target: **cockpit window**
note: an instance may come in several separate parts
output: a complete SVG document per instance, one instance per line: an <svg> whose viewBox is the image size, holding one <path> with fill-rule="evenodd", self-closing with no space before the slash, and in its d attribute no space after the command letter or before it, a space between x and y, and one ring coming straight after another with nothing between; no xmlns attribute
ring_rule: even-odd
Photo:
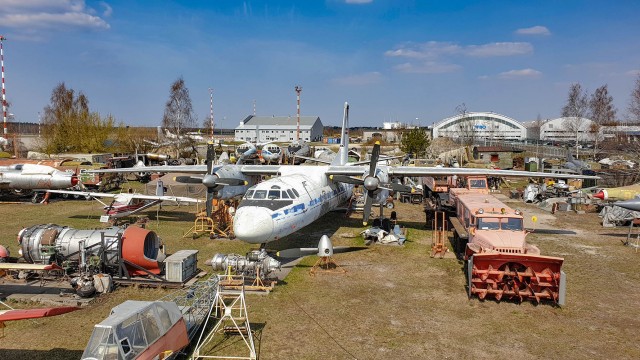
<svg viewBox="0 0 640 360"><path fill-rule="evenodd" d="M266 199L267 195L267 190L256 190L252 198L255 199Z"/></svg>
<svg viewBox="0 0 640 360"><path fill-rule="evenodd" d="M278 190L269 190L268 195L268 199L272 200L279 199L280 199L280 191Z"/></svg>
<svg viewBox="0 0 640 360"><path fill-rule="evenodd" d="M250 199L252 196L254 192L254 190L248 190L245 195L244 198L246 199Z"/></svg>
<svg viewBox="0 0 640 360"><path fill-rule="evenodd" d="M499 230L500 228L500 222L499 218L478 218L478 222L477 227L480 230Z"/></svg>
<svg viewBox="0 0 640 360"><path fill-rule="evenodd" d="M289 199L290 197L287 192L288 191L284 191L284 189L281 194L282 198L285 199Z"/></svg>
<svg viewBox="0 0 640 360"><path fill-rule="evenodd" d="M274 185L270 188L273 189L280 189L280 186L276 185Z"/></svg>
<svg viewBox="0 0 640 360"><path fill-rule="evenodd" d="M298 198L300 196L297 190L296 189L292 189L293 193L294 193L296 198Z"/></svg>
<svg viewBox="0 0 640 360"><path fill-rule="evenodd" d="M469 182L469 188L474 189L484 189L487 187L486 184L486 180L484 179L470 179Z"/></svg>
<svg viewBox="0 0 640 360"><path fill-rule="evenodd" d="M287 189L286 191L289 195L292 200L293 198L294 200L295 196L292 190L291 189Z"/></svg>
<svg viewBox="0 0 640 360"><path fill-rule="evenodd" d="M508 219L503 219L502 224L501 223L502 227L503 230L507 230L522 231L523 227L523 223L522 219L518 218L506 218Z"/></svg>

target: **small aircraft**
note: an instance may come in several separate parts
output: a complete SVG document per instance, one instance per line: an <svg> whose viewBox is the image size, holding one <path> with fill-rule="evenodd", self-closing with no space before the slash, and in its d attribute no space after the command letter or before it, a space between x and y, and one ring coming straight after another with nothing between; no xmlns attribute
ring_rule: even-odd
<svg viewBox="0 0 640 360"><path fill-rule="evenodd" d="M14 190L18 191L27 190L38 190L61 189L69 188L77 185L79 181L77 175L69 172L61 171L49 166L33 164L15 164L7 166L0 166L0 190Z"/></svg>
<svg viewBox="0 0 640 360"><path fill-rule="evenodd" d="M277 145L271 142L263 143L255 143L247 142L236 146L236 154L240 162L252 159L261 159L261 162L270 163L279 163L282 158L282 149Z"/></svg>
<svg viewBox="0 0 640 360"><path fill-rule="evenodd" d="M147 195L135 193L111 193L89 192L61 190L51 190L47 192L54 193L76 195L87 198L91 197L95 198L104 205L105 214L111 219L115 219L133 215L166 201L181 203L202 203L203 200L185 197L168 196L164 195L164 187L162 181L157 181L156 195ZM97 198L111 198L114 200L108 205Z"/></svg>
<svg viewBox="0 0 640 360"><path fill-rule="evenodd" d="M376 144L373 149L371 158L366 166L363 162L355 163L348 163L348 125L349 105L345 103L344 108L341 139L338 155L333 159L330 165L308 166L284 165L226 165L214 167L208 160L206 169L202 166L148 167L158 172L183 172L204 174L202 178L188 177L184 180L200 181L208 188L207 211L210 215L211 200L215 197L223 198L232 194L236 196L241 193L245 194L235 212L233 226L236 237L242 241L264 245L269 242L296 232L337 207L351 197L354 185L362 186L366 192L363 215L363 224L367 225L373 203L384 204L391 191L410 192L412 187L394 182L393 177L411 177L456 175L460 176L479 175L498 177L548 177L549 173L521 171L463 168L396 166L380 164L380 145ZM565 174L558 174L553 177L567 179L580 178L600 179L596 176ZM255 178L262 176L276 176L259 184ZM99 169L92 172L116 172L124 169ZM208 152L213 151L213 145L210 145Z"/></svg>

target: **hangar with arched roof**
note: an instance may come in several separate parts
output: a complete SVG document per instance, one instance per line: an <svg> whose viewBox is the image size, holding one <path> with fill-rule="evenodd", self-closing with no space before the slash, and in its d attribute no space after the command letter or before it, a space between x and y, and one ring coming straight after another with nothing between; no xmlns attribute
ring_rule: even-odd
<svg viewBox="0 0 640 360"><path fill-rule="evenodd" d="M527 132L526 127L515 119L499 114L492 112L467 112L443 120L433 126L433 138L444 137L455 138L478 139L513 140L525 140Z"/></svg>

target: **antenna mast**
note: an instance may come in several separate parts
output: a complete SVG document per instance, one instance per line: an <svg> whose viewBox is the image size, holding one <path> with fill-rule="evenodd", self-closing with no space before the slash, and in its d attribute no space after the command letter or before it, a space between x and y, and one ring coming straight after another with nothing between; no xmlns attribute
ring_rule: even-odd
<svg viewBox="0 0 640 360"><path fill-rule="evenodd" d="M254 98L253 103L253 116L256 116L256 101Z"/></svg>
<svg viewBox="0 0 640 360"><path fill-rule="evenodd" d="M209 88L210 98L210 122L211 136L211 140L213 143L214 135L214 123L213 104L213 89L211 88Z"/></svg>
<svg viewBox="0 0 640 360"><path fill-rule="evenodd" d="M300 137L300 94L302 90L302 86L296 85L295 90L297 94L297 126L296 139L299 143Z"/></svg>
<svg viewBox="0 0 640 360"><path fill-rule="evenodd" d="M3 135L6 140L8 138L7 123L7 105L5 91L5 83L4 66L3 45L3 41L7 39L2 35L0 35L0 58L2 82L2 97L3 119Z"/></svg>

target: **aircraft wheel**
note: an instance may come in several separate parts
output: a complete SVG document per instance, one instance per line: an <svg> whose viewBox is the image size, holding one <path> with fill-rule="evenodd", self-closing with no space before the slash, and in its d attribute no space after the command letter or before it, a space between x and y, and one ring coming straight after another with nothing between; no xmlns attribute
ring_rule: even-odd
<svg viewBox="0 0 640 360"><path fill-rule="evenodd" d="M394 207L394 203L392 202L387 202L385 205L385 207L389 209L393 209Z"/></svg>
<svg viewBox="0 0 640 360"><path fill-rule="evenodd" d="M94 295L96 291L95 287L91 284L83 286L76 290L76 292L79 296L83 298L87 298L92 296Z"/></svg>
<svg viewBox="0 0 640 360"><path fill-rule="evenodd" d="M64 193L62 194L61 195L63 199L68 199L70 196L70 194Z"/></svg>
<svg viewBox="0 0 640 360"><path fill-rule="evenodd" d="M89 200L91 200L91 196L86 195L85 197L84 195L84 199L88 201Z"/></svg>
<svg viewBox="0 0 640 360"><path fill-rule="evenodd" d="M75 199L79 199L80 197L80 195L76 194L74 194L73 197Z"/></svg>

